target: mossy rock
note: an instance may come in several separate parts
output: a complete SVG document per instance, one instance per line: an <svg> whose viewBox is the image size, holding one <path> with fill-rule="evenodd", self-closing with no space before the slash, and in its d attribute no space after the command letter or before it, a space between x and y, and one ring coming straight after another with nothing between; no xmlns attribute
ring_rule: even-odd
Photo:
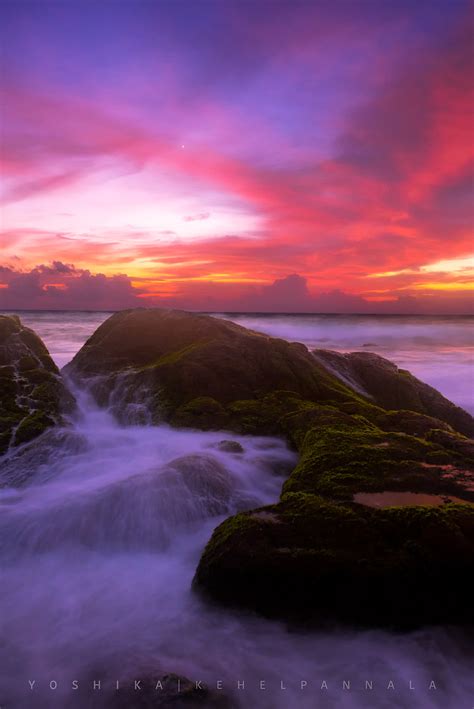
<svg viewBox="0 0 474 709"><path fill-rule="evenodd" d="M202 430L217 430L225 427L229 420L228 414L222 405L217 401L210 397L198 397L178 408L174 414L172 420L173 425L187 427L196 428Z"/></svg>
<svg viewBox="0 0 474 709"><path fill-rule="evenodd" d="M201 558L194 581L194 589L226 605L250 608L266 616L281 618L306 625L340 621L355 624L410 628L429 623L473 623L474 615L471 601L474 588L474 516L471 508L460 505L447 505L440 508L409 507L378 510L328 501L321 496L300 493L284 495L280 503L237 515L225 521L216 529Z"/></svg>
<svg viewBox="0 0 474 709"><path fill-rule="evenodd" d="M364 416L293 399L293 409L279 422L300 452L300 460L284 486L279 504L237 515L218 527L201 557L193 587L215 601L253 610L261 614L302 623L336 621L364 625L385 625L404 628L436 622L463 623L473 620L470 597L472 582L465 588L463 579L474 571L474 460L460 451L448 451L437 442L399 432L382 430ZM409 491L460 497L467 505L446 504L439 507L412 507L376 509L352 502L357 491ZM456 433L458 442L471 443ZM452 432L440 430L452 439ZM427 605L424 595L431 595Z"/></svg>
<svg viewBox="0 0 474 709"><path fill-rule="evenodd" d="M353 393L318 364L306 347L251 331L223 319L177 311L154 309L139 309L116 313L100 326L66 368L67 373L76 381L89 384L91 391L101 404L108 404L119 376L126 375L130 382L130 388L135 390L143 385L161 405L160 415L171 422L177 417L184 421L191 411L197 411L198 406L191 402L213 400L228 410L236 402L259 401L279 390L291 391L303 398L316 401L344 401L353 397ZM248 427L247 410L242 417L236 408L229 410L231 417L230 425ZM218 427L222 419L222 410L215 408ZM209 419L203 415L204 427L209 427ZM195 425L194 416L191 412L190 425Z"/></svg>
<svg viewBox="0 0 474 709"><path fill-rule="evenodd" d="M55 425L55 420L53 418L43 411L34 411L21 420L15 435L15 444L18 445L25 443L35 438L43 433L47 429Z"/></svg>
<svg viewBox="0 0 474 709"><path fill-rule="evenodd" d="M24 327L17 316L0 316L0 403L2 414L0 418L0 455L10 448L27 442L40 435L47 429L64 420L64 415L74 409L75 401L64 385L58 370L42 341L33 331Z"/></svg>
<svg viewBox="0 0 474 709"><path fill-rule="evenodd" d="M360 393L372 399L375 404L387 410L407 410L426 415L444 422L468 437L474 437L474 419L465 411L448 400L432 387L419 380L406 370L400 369L392 362L376 354L369 352L357 352L342 354L325 350L315 350L313 354L320 364L324 365L343 382L351 385Z"/></svg>
<svg viewBox="0 0 474 709"><path fill-rule="evenodd" d="M148 392L150 413L154 422L165 420L195 427L201 419L203 428L220 427L227 418L219 407L214 408L216 417L213 423L209 408L201 415L195 402L213 400L226 409L228 416L226 427L237 432L256 432L263 422L261 433L278 429L268 419L279 420L286 414L289 401L281 402L271 413L268 399L278 391L292 392L295 397L314 404L329 404L352 415L358 415L384 429L424 436L430 428L450 427L465 435L474 435L474 419L447 400L438 392L382 357L365 352L346 355L320 350L310 353L304 345L266 336L225 320L209 316L164 309L136 309L116 313L102 324L65 369L73 379L88 386L100 405L109 406L114 398L114 410L120 417L130 403L144 391ZM118 386L122 386L120 398L113 395ZM123 388L124 377L128 383L128 393ZM405 410L403 416L393 410Z"/></svg>
<svg viewBox="0 0 474 709"><path fill-rule="evenodd" d="M359 417L352 417L324 406L313 412L311 421L313 425L300 440L299 448L301 455L299 462L283 488L283 492L309 492L334 498L349 499L359 491L409 490L413 492L422 492L452 494L474 500L474 491L467 490L463 482L463 470L474 471L474 460L459 453L449 452L436 443L402 433L382 431ZM453 464L447 476L444 468L445 464Z"/></svg>

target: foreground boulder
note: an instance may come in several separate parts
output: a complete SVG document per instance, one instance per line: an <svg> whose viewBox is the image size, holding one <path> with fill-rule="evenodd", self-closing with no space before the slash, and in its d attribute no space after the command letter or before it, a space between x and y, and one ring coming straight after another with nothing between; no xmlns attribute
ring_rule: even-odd
<svg viewBox="0 0 474 709"><path fill-rule="evenodd" d="M274 617L306 622L334 620L373 625L413 626L430 622L471 623L474 568L474 443L465 436L474 432L474 419L431 388L377 355L308 352L306 347L255 333L232 323L207 316L164 310L137 310L115 314L99 328L66 369L74 379L87 385L99 404L110 406L123 421L141 405L152 420L205 429L226 429L239 433L282 435L300 454L299 462L283 486L280 503L231 517L216 529L203 554L195 576L194 589L214 600Z"/></svg>
<svg viewBox="0 0 474 709"><path fill-rule="evenodd" d="M360 415L351 415L331 407L303 403L285 419L288 436L300 450L300 460L283 487L280 503L237 515L223 522L215 531L202 556L194 581L194 589L223 604L248 608L268 616L309 624L339 621L371 626L380 625L406 629L429 623L474 623L471 600L474 589L474 465L470 442L452 431L439 430L447 440L467 444L449 451L432 438L439 429L428 429L425 436L413 436L402 432L385 431Z"/></svg>
<svg viewBox="0 0 474 709"><path fill-rule="evenodd" d="M282 618L304 624L331 622L335 619L352 624L386 626L404 629L432 623L474 623L472 596L474 589L474 506L448 504L438 507L392 507L383 510L332 501L314 494L288 493L275 505L240 514L227 520L218 527L204 553L194 581L196 589L205 589L208 596L225 604L252 609L268 617Z"/></svg>
<svg viewBox="0 0 474 709"><path fill-rule="evenodd" d="M0 315L0 395L1 399L0 428L0 455L10 448L31 440L49 428L62 421L63 415L72 411L75 404L74 399L64 386L57 368L40 338L31 330L23 326L18 317Z"/></svg>

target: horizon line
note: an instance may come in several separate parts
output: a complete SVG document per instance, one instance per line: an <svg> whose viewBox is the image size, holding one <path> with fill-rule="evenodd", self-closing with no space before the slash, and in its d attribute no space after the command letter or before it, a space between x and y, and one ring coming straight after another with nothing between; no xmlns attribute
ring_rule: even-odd
<svg viewBox="0 0 474 709"><path fill-rule="evenodd" d="M340 311L336 312L320 311L254 311L206 310L192 310L184 308L168 308L156 306L150 307L139 306L134 308L104 309L90 309L76 308L62 309L16 308L4 308L0 309L0 314L5 313L86 313L90 314L95 313L108 313L112 314L120 312L136 310L174 310L198 314L211 315L243 315L266 316L339 316L370 317L465 317L474 318L474 312L470 313L458 313L454 312L446 313L408 313L398 312L392 313L370 312L346 312Z"/></svg>

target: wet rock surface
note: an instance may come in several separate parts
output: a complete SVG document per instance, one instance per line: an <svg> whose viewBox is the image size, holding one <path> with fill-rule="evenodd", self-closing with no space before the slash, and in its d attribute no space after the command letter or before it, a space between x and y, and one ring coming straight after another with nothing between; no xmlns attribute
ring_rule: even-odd
<svg viewBox="0 0 474 709"><path fill-rule="evenodd" d="M219 515L229 514L241 508L234 498L236 483L229 471L212 456L195 454L174 459L164 466L139 473L123 479L116 480L98 472L87 495L81 497L72 495L66 499L52 495L40 514L36 509L36 495L27 488L10 495L0 497L0 550L6 558L18 524L17 500L23 495L24 516L25 522L32 513L41 516L41 521L35 525L26 524L22 534L22 548L14 550L15 558L35 552L46 552L78 539L82 547L89 549L105 549L109 551L142 550L157 551L167 549L175 533L193 530L204 520ZM61 535L57 535L58 523L62 529Z"/></svg>
<svg viewBox="0 0 474 709"><path fill-rule="evenodd" d="M204 553L194 581L195 588L224 604L251 608L268 617L282 618L304 626L331 623L334 619L354 625L387 626L402 629L442 622L466 624L474 622L471 599L473 590L474 518L472 506L448 504L438 507L411 506L374 509L361 505L336 502L308 493L288 493L275 505L235 516L218 527Z"/></svg>
<svg viewBox="0 0 474 709"><path fill-rule="evenodd" d="M290 390L315 400L342 399L347 396L345 387L317 363L306 347L257 333L225 320L178 311L151 309L126 311L115 314L102 324L65 369L74 380L87 385L99 404L125 409L132 401L136 391L142 387L148 394L147 404L153 423L165 420L175 425L209 429L236 429L238 420L242 420L240 429L253 427L245 413L231 407L236 402L251 401L279 390ZM121 387L121 404L113 394Z"/></svg>
<svg viewBox="0 0 474 709"><path fill-rule="evenodd" d="M417 431L425 430L425 436L383 430L385 414L371 406L352 415L329 406L311 406L301 401L300 408L284 418L288 436L299 450L300 460L284 484L280 503L253 512L236 515L219 526L205 549L194 580L194 588L221 603L255 609L264 615L305 623L323 623L334 620L355 624L409 628L432 623L472 623L474 619L469 597L474 590L474 499L472 483L474 468L469 441L452 430L440 429L442 442L464 443L448 449L439 443L432 419L417 423ZM361 495L393 495L380 510L358 503ZM433 497L443 504L431 506ZM393 411L390 429L396 417Z"/></svg>
<svg viewBox="0 0 474 709"><path fill-rule="evenodd" d="M54 474L51 467L51 462L66 457L72 452L79 453L87 450L87 443L84 437L74 431L61 427L54 427L48 429L39 437L18 448L14 448L0 460L0 488L9 487L21 487L28 484L34 479L35 484L44 482L50 479Z"/></svg>
<svg viewBox="0 0 474 709"><path fill-rule="evenodd" d="M474 423L472 417L465 411L448 400L432 387L419 380L406 370L400 369L392 362L376 354L369 352L355 352L344 354L323 350L315 350L313 353L318 362L328 367L330 371L355 389L367 395L378 405L386 409L406 409L436 418L447 423L466 436L474 436Z"/></svg>
<svg viewBox="0 0 474 709"><path fill-rule="evenodd" d="M0 323L0 455L10 449L34 439L50 428L61 422L64 415L73 411L75 404L73 397L64 385L58 370L41 339L31 330L23 326L18 317L1 315Z"/></svg>
<svg viewBox="0 0 474 709"><path fill-rule="evenodd" d="M229 453L240 454L244 452L242 445L237 441L228 440L224 440L219 442L216 446L218 450Z"/></svg>

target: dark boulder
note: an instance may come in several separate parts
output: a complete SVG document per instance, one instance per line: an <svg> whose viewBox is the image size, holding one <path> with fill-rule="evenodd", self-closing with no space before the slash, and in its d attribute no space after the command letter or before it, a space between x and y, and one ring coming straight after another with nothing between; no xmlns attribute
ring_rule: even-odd
<svg viewBox="0 0 474 709"><path fill-rule="evenodd" d="M471 441L449 430L431 429L417 422L417 429L427 434L417 436L394 430L385 431L360 413L350 414L331 406L302 404L283 419L289 437L299 449L300 460L284 485L280 503L230 517L216 529L202 556L194 579L194 588L207 597L229 605L248 608L268 616L306 624L337 621L370 626L414 627L428 623L468 623L474 620L470 598L474 587L474 464ZM407 504L379 509L356 502L367 494L400 491ZM369 406L365 412L384 421L383 411ZM417 505L418 498L435 506ZM392 416L389 428L397 426ZM460 504L449 504L453 498Z"/></svg>
<svg viewBox="0 0 474 709"><path fill-rule="evenodd" d="M138 391L142 400L146 400L153 421L168 420L175 424L208 428L230 427L236 415L229 411L229 406L236 401L258 399L279 390L291 391L312 400L341 400L351 396L348 390L320 366L305 347L251 331L223 319L177 311L156 309L117 312L102 324L64 370L75 380L86 383L100 404L126 409Z"/></svg>
<svg viewBox="0 0 474 709"><path fill-rule="evenodd" d="M31 330L23 326L18 317L1 315L0 320L0 454L15 446L29 441L43 433L47 429L63 421L64 414L71 413L75 405L74 398L65 387L58 370L41 339Z"/></svg>
<svg viewBox="0 0 474 709"><path fill-rule="evenodd" d="M120 420L135 422L137 407L148 422L168 421L174 425L210 429L226 429L248 433L281 433L278 419L287 412L289 395L315 403L331 403L352 413L365 402L364 415L368 415L370 401L376 406L373 410L405 410L435 419L465 435L474 435L474 418L447 400L438 392L382 357L366 352L345 355L320 349L311 354L304 345L288 342L246 329L223 319L180 311L156 309L137 309L116 313L104 322L64 369L76 381L87 385L99 404L110 407ZM274 398L286 393L286 401L284 406Z"/></svg>
<svg viewBox="0 0 474 709"><path fill-rule="evenodd" d="M361 505L337 503L316 495L290 492L278 504L239 514L223 522L215 531L205 550L195 576L194 587L200 592L226 605L250 608L265 616L285 619L303 625L332 623L336 620L356 625L386 626L404 629L435 623L474 623L474 614L471 600L474 589L474 507L449 504L439 507L396 507L375 510Z"/></svg>
<svg viewBox="0 0 474 709"><path fill-rule="evenodd" d="M237 441L229 440L222 440L215 446L219 451L224 452L236 454L240 454L244 453L244 449L241 444Z"/></svg>
<svg viewBox="0 0 474 709"><path fill-rule="evenodd" d="M356 352L345 354L324 350L315 350L313 353L317 361L346 384L374 401L377 405L390 410L405 409L430 416L450 424L454 429L467 436L474 436L474 419L465 411L448 400L432 387L418 379L406 370L400 369L392 362L376 354L368 352Z"/></svg>

